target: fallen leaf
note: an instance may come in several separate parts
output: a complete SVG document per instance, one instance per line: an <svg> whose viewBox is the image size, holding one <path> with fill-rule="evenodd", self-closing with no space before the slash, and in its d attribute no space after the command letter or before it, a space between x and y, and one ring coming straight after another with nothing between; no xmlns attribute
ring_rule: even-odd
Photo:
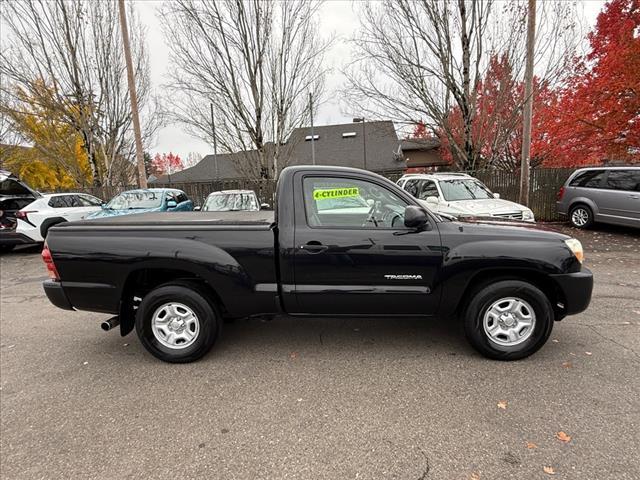
<svg viewBox="0 0 640 480"><path fill-rule="evenodd" d="M294 352L296 351L290 353L290 359L294 360L297 359L298 355L298 352Z"/></svg>
<svg viewBox="0 0 640 480"><path fill-rule="evenodd" d="M469 480L480 480L480 473L478 472L472 472L470 476L469 475Z"/></svg>
<svg viewBox="0 0 640 480"><path fill-rule="evenodd" d="M559 340L555 339L552 339L552 342L555 343L559 343Z"/></svg>
<svg viewBox="0 0 640 480"><path fill-rule="evenodd" d="M538 445L532 442L527 442L526 445L527 449L536 449Z"/></svg>
<svg viewBox="0 0 640 480"><path fill-rule="evenodd" d="M83 362L83 365L88 365L88 363L90 362L87 361Z"/></svg>
<svg viewBox="0 0 640 480"><path fill-rule="evenodd" d="M585 354L589 356L593 355L592 354L592 352L590 352L586 351Z"/></svg>
<svg viewBox="0 0 640 480"><path fill-rule="evenodd" d="M555 475L556 473L554 468L550 466L545 466L544 465L543 470L546 474L552 475Z"/></svg>
<svg viewBox="0 0 640 480"><path fill-rule="evenodd" d="M562 365L565 368L572 368L572 362L568 361L567 362L563 362Z"/></svg>
<svg viewBox="0 0 640 480"><path fill-rule="evenodd" d="M501 409L506 409L507 407L508 402L503 400L502 400L497 403L497 407Z"/></svg>
<svg viewBox="0 0 640 480"><path fill-rule="evenodd" d="M567 434L563 431L561 431L556 433L556 438L561 441L565 443L569 443L570 442L572 437Z"/></svg>

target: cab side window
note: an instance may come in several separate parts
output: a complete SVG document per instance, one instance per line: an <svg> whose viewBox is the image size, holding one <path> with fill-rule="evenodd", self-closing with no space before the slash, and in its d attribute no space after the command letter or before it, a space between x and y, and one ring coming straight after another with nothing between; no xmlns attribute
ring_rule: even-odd
<svg viewBox="0 0 640 480"><path fill-rule="evenodd" d="M404 228L404 210L407 204L404 200L386 188L372 182L362 180L336 177L305 177L303 181L303 190L306 216L308 225L312 227L324 227L366 229L374 229L378 228L397 229Z"/></svg>
<svg viewBox="0 0 640 480"><path fill-rule="evenodd" d="M422 200L426 200L430 196L438 198L439 197L439 193L436 185L434 181L428 180L422 180L421 182L419 195L418 198Z"/></svg>

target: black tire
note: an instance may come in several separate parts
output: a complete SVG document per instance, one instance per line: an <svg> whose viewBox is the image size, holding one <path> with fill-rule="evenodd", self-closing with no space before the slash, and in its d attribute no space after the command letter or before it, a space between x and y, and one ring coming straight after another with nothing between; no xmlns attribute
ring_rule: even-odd
<svg viewBox="0 0 640 480"><path fill-rule="evenodd" d="M593 212L590 207L584 204L577 204L570 209L569 216L569 221L571 225L577 228L584 229L590 228L594 222L594 216Z"/></svg>
<svg viewBox="0 0 640 480"><path fill-rule="evenodd" d="M153 355L163 361L173 363L187 363L200 359L212 348L221 330L220 316L213 302L209 300L206 291L194 283L186 282L177 282L161 285L150 292L142 299L136 314L136 330L138 337L145 348ZM152 325L154 315L159 308L173 302L181 304L192 310L196 317L199 327L198 332L192 343L185 347L176 347L172 348L163 344L154 333Z"/></svg>
<svg viewBox="0 0 640 480"><path fill-rule="evenodd" d="M465 310L464 317L464 328L466 337L472 346L485 357L497 360L517 360L530 356L541 348L547 341L552 331L554 320L554 316L551 304L545 294L535 286L527 282L518 280L504 280L483 286L475 292ZM530 333L523 332L522 336L527 335L527 338L517 345L500 345L490 338L484 327L484 319L485 315L492 305L500 300L510 297L523 300L529 304L535 315L535 322Z"/></svg>

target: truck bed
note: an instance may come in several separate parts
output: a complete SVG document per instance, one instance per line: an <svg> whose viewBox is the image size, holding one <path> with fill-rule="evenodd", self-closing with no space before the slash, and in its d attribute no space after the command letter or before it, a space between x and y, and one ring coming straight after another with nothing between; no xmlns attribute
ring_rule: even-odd
<svg viewBox="0 0 640 480"><path fill-rule="evenodd" d="M232 317L243 316L257 312L271 312L276 310L277 283L275 245L274 212L269 211L253 212L175 212L145 213L95 219L60 224L50 230L47 241L62 278L61 282L72 307L117 314L124 289L143 280L141 274L158 278L172 270L177 276L195 275L216 290L224 300L225 313Z"/></svg>

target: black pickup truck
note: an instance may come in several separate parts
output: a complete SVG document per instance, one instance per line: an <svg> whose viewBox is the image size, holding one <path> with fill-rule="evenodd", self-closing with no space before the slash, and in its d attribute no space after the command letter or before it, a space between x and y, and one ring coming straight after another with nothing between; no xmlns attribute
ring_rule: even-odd
<svg viewBox="0 0 640 480"><path fill-rule="evenodd" d="M290 167L282 170L277 186L275 211L221 213L217 212L151 213L60 224L50 230L43 256L51 277L43 286L50 301L60 308L103 312L117 315L102 325L105 330L118 325L123 336L135 329L143 345L155 356L168 362L189 362L206 355L220 334L223 320L251 316L269 317L281 313L300 316L437 316L462 319L468 341L482 354L493 359L516 360L534 353L547 341L555 321L588 308L593 284L592 273L582 266L583 254L580 242L567 236L525 223L476 219L462 221L428 212L410 195L381 176L356 169L333 167Z"/></svg>

